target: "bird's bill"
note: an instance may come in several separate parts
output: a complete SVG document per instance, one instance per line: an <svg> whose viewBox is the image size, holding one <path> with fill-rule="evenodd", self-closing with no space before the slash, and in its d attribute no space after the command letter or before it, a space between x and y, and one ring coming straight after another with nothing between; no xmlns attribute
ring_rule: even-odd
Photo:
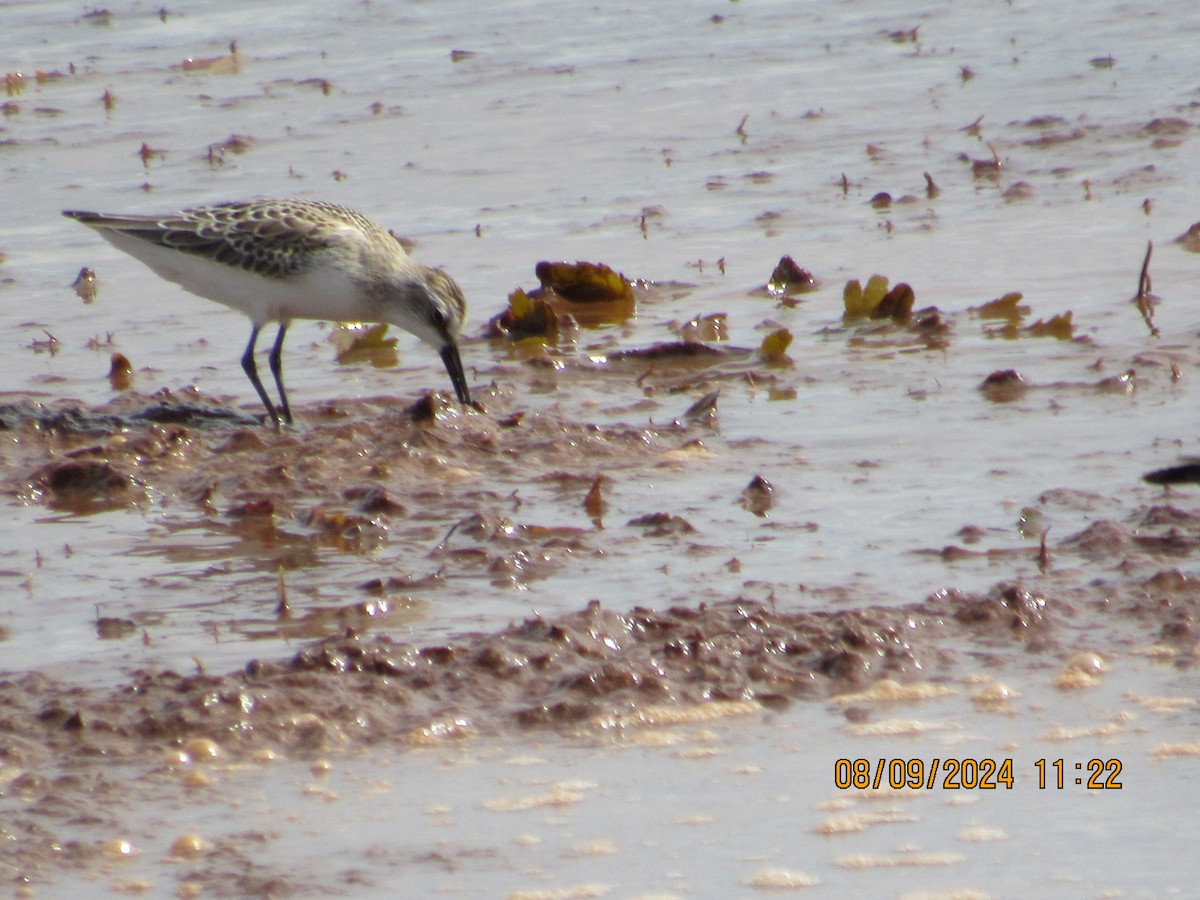
<svg viewBox="0 0 1200 900"><path fill-rule="evenodd" d="M440 352L441 357L448 372L459 401L464 404L473 404L458 349L454 342L444 345Z"/></svg>

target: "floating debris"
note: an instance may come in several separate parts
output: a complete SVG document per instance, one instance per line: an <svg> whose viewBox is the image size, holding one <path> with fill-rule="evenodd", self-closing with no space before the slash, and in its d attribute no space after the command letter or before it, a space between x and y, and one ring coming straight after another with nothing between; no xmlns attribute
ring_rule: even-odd
<svg viewBox="0 0 1200 900"><path fill-rule="evenodd" d="M1196 253L1200 253L1200 221L1192 225L1181 235L1175 239L1175 243L1180 244L1185 251Z"/></svg>
<svg viewBox="0 0 1200 900"><path fill-rule="evenodd" d="M556 343L559 337L562 323L559 316L546 298L527 294L523 289L518 288L508 295L509 308L488 321L487 332L489 337L505 337L518 341L536 338L539 342Z"/></svg>
<svg viewBox="0 0 1200 900"><path fill-rule="evenodd" d="M85 304L91 304L97 296L99 284L94 270L88 267L82 267L79 272L72 286L78 296L82 299Z"/></svg>
<svg viewBox="0 0 1200 900"><path fill-rule="evenodd" d="M988 375L979 386L979 390L983 393L988 400L997 403L1005 403L1021 399L1028 391L1031 385L1015 370L1009 369L994 372Z"/></svg>
<svg viewBox="0 0 1200 900"><path fill-rule="evenodd" d="M870 276L865 289L856 278L848 282L843 290L844 318L868 317L874 319L890 318L898 322L906 322L911 318L915 295L911 287L903 282L897 284L889 290L887 277L877 274Z"/></svg>
<svg viewBox="0 0 1200 900"><path fill-rule="evenodd" d="M766 285L766 292L775 298L783 300L797 294L807 293L816 290L819 286L819 282L812 272L798 265L791 256L785 255L780 260L773 271Z"/></svg>
<svg viewBox="0 0 1200 900"><path fill-rule="evenodd" d="M1200 483L1200 461L1183 464L1154 470L1145 474L1142 479L1149 483L1165 486L1188 483Z"/></svg>
<svg viewBox="0 0 1200 900"><path fill-rule="evenodd" d="M720 389L707 393L694 403L684 412L682 419L687 422L710 425L715 423L718 411L718 402L720 395Z"/></svg>
<svg viewBox="0 0 1200 900"><path fill-rule="evenodd" d="M540 261L534 271L542 286L527 292L519 287L509 295L509 309L489 321L488 334L493 337L505 336L516 339L536 337L553 342L564 325L577 323L587 327L594 327L626 321L636 313L636 300L630 280L607 265L580 261L573 263Z"/></svg>
<svg viewBox="0 0 1200 900"><path fill-rule="evenodd" d="M236 40L229 44L229 54L204 58L187 57L183 62L172 67L173 69L182 70L186 72L204 71L216 74L235 74L240 71L241 59Z"/></svg>
<svg viewBox="0 0 1200 900"><path fill-rule="evenodd" d="M640 516L629 521L627 525L645 529L648 536L657 537L694 533L696 529L683 517L673 514L660 512Z"/></svg>
<svg viewBox="0 0 1200 900"><path fill-rule="evenodd" d="M150 147L147 143L143 142L140 147L136 155L140 158L144 167L148 168L152 159L165 156L166 151Z"/></svg>
<svg viewBox="0 0 1200 900"><path fill-rule="evenodd" d="M723 341L728 339L727 314L722 312L707 315L694 317L682 325L679 330L680 336L684 341L713 342Z"/></svg>
<svg viewBox="0 0 1200 900"><path fill-rule="evenodd" d="M553 292L569 302L577 304L589 304L608 303L633 305L634 297L630 280L607 265L580 261L573 263L540 261L535 268L535 274L544 289Z"/></svg>
<svg viewBox="0 0 1200 900"><path fill-rule="evenodd" d="M775 488L772 484L760 475L756 475L743 491L739 499L739 505L756 516L764 519L773 505Z"/></svg>
<svg viewBox="0 0 1200 900"><path fill-rule="evenodd" d="M328 339L335 349L337 363L345 364L365 361L378 368L383 368L396 365L398 361L397 338L387 336L388 324L337 323Z"/></svg>
<svg viewBox="0 0 1200 900"><path fill-rule="evenodd" d="M206 158L210 165L220 165L224 164L226 153L241 154L246 152L253 144L253 140L245 135L231 134L228 138L222 141L209 144L206 149Z"/></svg>
<svg viewBox="0 0 1200 900"><path fill-rule="evenodd" d="M17 96L23 92L26 86L27 78L24 74L18 71L5 74L5 89L8 96Z"/></svg>
<svg viewBox="0 0 1200 900"><path fill-rule="evenodd" d="M114 390L124 391L130 389L133 369L127 357L120 353L114 353L111 358L110 370L107 376Z"/></svg>
<svg viewBox="0 0 1200 900"><path fill-rule="evenodd" d="M1053 316L1046 320L1038 320L1027 327L1024 332L1035 337L1051 337L1060 340L1070 340L1074 335L1073 314L1070 310L1065 313Z"/></svg>
<svg viewBox="0 0 1200 900"><path fill-rule="evenodd" d="M760 355L767 361L777 363L787 361L786 352L793 339L791 332L785 328L780 328L773 331L764 338L760 346Z"/></svg>
<svg viewBox="0 0 1200 900"><path fill-rule="evenodd" d="M602 521L605 505L602 494L603 474L597 474L584 499L584 509L597 529L603 529Z"/></svg>
<svg viewBox="0 0 1200 900"><path fill-rule="evenodd" d="M1031 307L1021 304L1023 297L1022 292L1009 292L998 298L986 302L977 307L969 307L968 312L973 313L984 319L1002 319L1012 321L1018 321L1031 312Z"/></svg>

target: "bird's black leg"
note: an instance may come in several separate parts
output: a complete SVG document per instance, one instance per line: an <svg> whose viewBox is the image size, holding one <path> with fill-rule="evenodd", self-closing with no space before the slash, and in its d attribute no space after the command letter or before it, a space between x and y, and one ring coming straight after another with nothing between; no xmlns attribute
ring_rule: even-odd
<svg viewBox="0 0 1200 900"><path fill-rule="evenodd" d="M241 362L243 369L255 388L269 415L277 427L280 422L279 416L274 406L266 392L259 378L254 358L254 351L260 328L256 323L252 329L251 336Z"/></svg>
<svg viewBox="0 0 1200 900"><path fill-rule="evenodd" d="M288 326L287 322L282 321L272 350L269 356L269 365L279 393L284 419L288 424L292 424L293 420L282 379L282 372L281 357L282 347Z"/></svg>

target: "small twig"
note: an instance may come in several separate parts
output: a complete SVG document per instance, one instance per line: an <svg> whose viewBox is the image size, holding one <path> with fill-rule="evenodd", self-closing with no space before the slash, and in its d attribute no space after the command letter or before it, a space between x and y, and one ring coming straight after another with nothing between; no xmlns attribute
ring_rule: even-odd
<svg viewBox="0 0 1200 900"><path fill-rule="evenodd" d="M928 172L924 172L923 176L926 182L926 191L928 199L934 199L940 194L940 190L934 181L932 177Z"/></svg>
<svg viewBox="0 0 1200 900"><path fill-rule="evenodd" d="M1140 301L1146 298L1151 294L1151 281L1148 270L1153 248L1153 242L1149 241L1142 268L1140 273L1137 297Z"/></svg>
<svg viewBox="0 0 1200 900"><path fill-rule="evenodd" d="M443 538L429 555L432 556L444 551L450 539L462 523L461 520L454 523L449 529Z"/></svg>
<svg viewBox="0 0 1200 900"><path fill-rule="evenodd" d="M1149 265L1154 244L1149 240L1139 278L1138 289L1134 301L1148 328L1151 335L1157 337L1160 333L1158 328L1153 324L1153 314L1154 306L1158 299L1152 293Z"/></svg>
<svg viewBox="0 0 1200 900"><path fill-rule="evenodd" d="M1041 535L1038 559L1038 564L1039 570L1043 573L1049 571L1051 565L1049 552L1047 544L1047 537L1049 528L1043 530Z"/></svg>
<svg viewBox="0 0 1200 900"><path fill-rule="evenodd" d="M277 571L277 605L275 611L277 618L282 619L286 619L290 617L290 606L288 600L284 576L284 567L279 563Z"/></svg>
<svg viewBox="0 0 1200 900"><path fill-rule="evenodd" d="M985 116L981 114L978 118L968 125L958 129L965 132L969 135L981 139L981 124Z"/></svg>

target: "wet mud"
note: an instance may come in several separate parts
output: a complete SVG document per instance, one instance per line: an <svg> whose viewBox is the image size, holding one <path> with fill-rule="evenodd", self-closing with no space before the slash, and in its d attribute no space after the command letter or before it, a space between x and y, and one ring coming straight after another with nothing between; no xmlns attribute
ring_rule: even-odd
<svg viewBox="0 0 1200 900"><path fill-rule="evenodd" d="M1036 10L933 8L918 21L889 9L730 7L719 15L599 14L585 31L558 28L536 4L465 17L452 5L309 7L281 20L230 9L94 11L40 4L14 9L0 141L12 178L0 263L13 379L0 399L0 489L12 518L0 554L0 881L15 892L275 896L310 894L600 896L583 875L675 897L810 887L809 861L839 894L1034 895L1070 882L1087 896L1190 887L1185 830L1168 821L1196 754L1200 526L1194 422L1196 225L1188 143L1197 139L1186 46L1163 29L1184 7L1135 18L1101 5L1080 17ZM287 358L297 426L265 424L236 363L245 328L112 253L57 231L62 207L159 210L258 193L343 201L415 236L421 259L448 266L472 300L463 353L477 407L449 402L437 364L381 330L299 325ZM1114 758L1126 764L1125 793L1033 792L1028 783L976 806L970 839L947 834L962 794L863 796L829 786L833 758L913 759L955 756ZM856 805L864 836L849 854L835 812ZM1005 838L1004 850L943 852ZM507 832L503 814L536 812ZM604 796L570 817L586 792Z"/></svg>
<svg viewBox="0 0 1200 900"><path fill-rule="evenodd" d="M428 394L404 409L354 400L307 409L298 428L277 430L225 409L166 402L129 393L99 411L19 402L0 411L7 443L3 471L6 487L31 502L77 515L171 499L184 517L234 535L281 566L275 617L257 626L303 643L292 655L249 659L241 669L223 672L141 669L107 686L88 686L33 672L0 680L0 772L6 796L21 801L5 825L13 840L5 870L34 876L47 867L93 867L105 852L99 840L65 845L54 824L69 810L87 808L92 831L114 830L143 777L175 779L194 756L209 754L235 766L275 755L308 762L379 745L397 750L482 737L553 733L572 742L703 717L772 716L798 702L825 701L885 685L954 683L983 660L990 674L1063 667L1085 644L1115 654L1152 647L1164 666L1192 668L1200 638L1200 579L1177 570L1200 548L1200 515L1163 501L1036 547L973 549L978 536L964 528L962 545L914 549L953 561L980 555L998 564L1036 561L1043 576L999 582L988 592L940 590L914 603L875 605L858 596L815 609L802 592L679 605L634 596L627 607L567 601L568 612L528 616L504 628L464 633L445 643L407 643L388 632L393 608L419 593L453 602L453 584L511 585L575 563L578 557L628 556L621 541L667 541L683 552L703 552L702 537L683 515L656 510L629 520L620 539L602 523L604 482L597 470L632 478L699 442L720 440L705 417L681 417L658 429L573 422L551 411L524 414L493 392L472 410ZM429 575L376 577L346 588L346 601L323 615L289 599L284 570L293 584L314 561L314 546L359 556L394 539L399 524L428 538ZM585 508L591 528L528 523L504 485L557 484L562 505ZM775 487L757 475L732 502L761 518L775 504ZM98 638L153 642L151 631L130 620L97 617ZM1106 575L1088 584L1052 577L1059 558L1096 562ZM296 890L285 879L277 883L221 882L266 895ZM871 705L851 702L842 711L848 722L868 722L877 714ZM1095 500L1065 490L1044 495L1043 504L1092 504ZM216 861L222 851L206 847L195 855Z"/></svg>

